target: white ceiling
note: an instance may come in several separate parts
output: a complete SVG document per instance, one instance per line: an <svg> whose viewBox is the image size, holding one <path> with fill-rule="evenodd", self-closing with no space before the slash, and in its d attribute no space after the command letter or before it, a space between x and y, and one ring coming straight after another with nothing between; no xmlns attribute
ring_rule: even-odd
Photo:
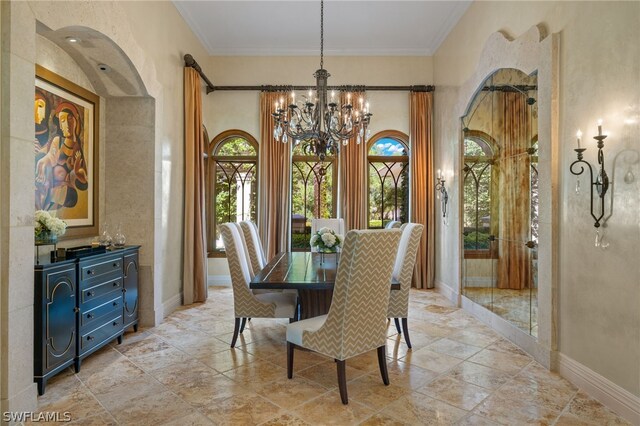
<svg viewBox="0 0 640 426"><path fill-rule="evenodd" d="M303 0L299 1L174 1L175 6L211 55L230 55L237 56L320 55L320 1ZM430 56L434 54L439 45L465 12L471 1L350 1L328 0L324 6L324 55L350 55L355 56L386 55Z"/></svg>

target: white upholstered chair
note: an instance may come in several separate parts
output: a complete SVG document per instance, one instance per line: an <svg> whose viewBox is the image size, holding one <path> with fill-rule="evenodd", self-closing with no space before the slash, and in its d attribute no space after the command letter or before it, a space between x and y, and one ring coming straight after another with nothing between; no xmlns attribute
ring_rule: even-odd
<svg viewBox="0 0 640 426"><path fill-rule="evenodd" d="M243 246L242 235L237 225L232 223L222 224L220 230L224 244L231 277L234 301L235 326L231 346L234 347L239 333L243 331L247 318L294 318L296 306L296 295L288 293L277 293L273 292L254 295L248 287L251 279L249 263Z"/></svg>
<svg viewBox="0 0 640 426"><path fill-rule="evenodd" d="M345 234L344 220L341 218L330 218L328 219L312 219L311 230L312 235L316 233L320 229L325 227L333 230L337 234L344 236ZM311 247L311 251L317 251L317 247Z"/></svg>
<svg viewBox="0 0 640 426"><path fill-rule="evenodd" d="M399 221L394 221L396 220L392 221L387 222L387 223L384 228L387 229L391 229L400 228L402 225L403 224Z"/></svg>
<svg viewBox="0 0 640 426"><path fill-rule="evenodd" d="M351 230L346 236L337 272L332 301L328 314L288 324L286 333L287 341L287 378L293 378L294 347L302 347L336 359L339 389L343 405L348 403L346 383L345 360L372 350L377 349L380 372L385 385L389 384L386 360L386 343L387 313L391 280L395 256L401 234L400 230Z"/></svg>
<svg viewBox="0 0 640 426"><path fill-rule="evenodd" d="M398 332L400 334L404 333L404 338L408 347L411 348L411 343L408 330L407 320L409 307L408 306L410 288L418 250L424 226L422 224L408 223L401 226L402 233L395 262L393 273L393 277L400 283L400 290L392 291L390 297L388 308L388 317L393 318ZM400 328L400 320L402 320L402 332Z"/></svg>

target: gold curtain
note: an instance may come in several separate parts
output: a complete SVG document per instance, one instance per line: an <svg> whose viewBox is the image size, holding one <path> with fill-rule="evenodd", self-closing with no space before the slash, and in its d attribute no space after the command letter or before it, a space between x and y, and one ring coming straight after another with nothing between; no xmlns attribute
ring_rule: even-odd
<svg viewBox="0 0 640 426"><path fill-rule="evenodd" d="M519 93L505 91L502 95L502 113L504 129L502 147L500 157L500 179L499 190L500 204L499 231L498 288L517 289L529 288L531 280L530 251L524 244L529 240L530 222L530 160L527 150L530 146L529 125L529 118L526 102L526 97Z"/></svg>
<svg viewBox="0 0 640 426"><path fill-rule="evenodd" d="M357 142L357 136L350 139L348 145L340 147L339 174L339 195L340 217L344 219L345 225L345 232L352 229L365 229L368 227L367 220L367 178L368 168L366 154L367 156L367 141L365 140L366 134L359 145ZM365 96L365 92L352 92L351 97L353 104L357 106L360 98ZM347 92L342 92L340 96L340 104L345 105L348 100Z"/></svg>
<svg viewBox="0 0 640 426"><path fill-rule="evenodd" d="M432 115L433 97L431 92L410 92L410 178L411 222L423 224L425 229L423 233L418 251L417 260L413 277L412 286L419 288L434 288L435 262L434 244L435 238L435 214L433 168Z"/></svg>
<svg viewBox="0 0 640 426"><path fill-rule="evenodd" d="M261 239L263 243L267 260L273 258L278 252L289 251L290 197L291 141L285 144L277 141L273 138L274 126L274 121L271 114L275 111L275 103L282 98L286 100L288 94L273 92L262 92L260 99L260 145L259 168L259 209L258 226Z"/></svg>
<svg viewBox="0 0 640 426"><path fill-rule="evenodd" d="M205 169L204 165L205 139L203 134L201 87L199 74L195 70L189 67L184 67L184 118L185 140L184 156L185 160L184 189L184 226L183 249L183 289L184 303L204 302L207 298L207 265L204 210L205 206Z"/></svg>

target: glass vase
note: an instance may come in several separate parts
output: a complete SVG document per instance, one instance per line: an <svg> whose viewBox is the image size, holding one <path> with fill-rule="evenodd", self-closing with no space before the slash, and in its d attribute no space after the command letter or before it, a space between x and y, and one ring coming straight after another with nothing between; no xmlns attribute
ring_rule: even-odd
<svg viewBox="0 0 640 426"><path fill-rule="evenodd" d="M103 225L102 231L99 238L99 242L100 246L108 247L110 246L112 242L112 238L109 232L108 225L109 224L105 223Z"/></svg>
<svg viewBox="0 0 640 426"><path fill-rule="evenodd" d="M122 248L125 246L126 240L125 236L122 231L120 223L117 227L117 228L116 232L113 238L113 243L114 247L118 248Z"/></svg>
<svg viewBox="0 0 640 426"><path fill-rule="evenodd" d="M57 244L57 235L54 234L49 231L43 231L35 235L35 245L53 245Z"/></svg>

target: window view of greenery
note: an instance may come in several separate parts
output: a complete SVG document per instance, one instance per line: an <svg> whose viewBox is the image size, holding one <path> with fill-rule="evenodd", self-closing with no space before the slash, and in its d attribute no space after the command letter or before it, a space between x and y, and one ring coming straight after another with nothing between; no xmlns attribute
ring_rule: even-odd
<svg viewBox="0 0 640 426"><path fill-rule="evenodd" d="M369 228L383 228L387 222L395 220L403 223L408 221L409 201L409 182L408 149L402 142L392 138L381 138L374 143L369 150L368 156L369 166Z"/></svg>
<svg viewBox="0 0 640 426"><path fill-rule="evenodd" d="M334 182L334 157L326 157L324 161L319 161L316 156L304 156L299 145L294 148L293 155L292 174L291 225L291 246L293 251L310 251L311 221L315 218L328 218L335 217Z"/></svg>
<svg viewBox="0 0 640 426"><path fill-rule="evenodd" d="M489 250L490 246L489 240L491 217L491 191L492 157L486 154L491 151L487 144L483 142L484 148L475 140L465 139L464 144L465 148L464 155L464 231L464 250Z"/></svg>
<svg viewBox="0 0 640 426"><path fill-rule="evenodd" d="M215 238L214 249L219 252L224 250L219 230L219 225L229 222L237 222L245 220L256 220L257 202L257 149L246 140L240 137L231 137L220 142L215 149L213 159L215 163L215 187L213 198L215 212L214 231Z"/></svg>

